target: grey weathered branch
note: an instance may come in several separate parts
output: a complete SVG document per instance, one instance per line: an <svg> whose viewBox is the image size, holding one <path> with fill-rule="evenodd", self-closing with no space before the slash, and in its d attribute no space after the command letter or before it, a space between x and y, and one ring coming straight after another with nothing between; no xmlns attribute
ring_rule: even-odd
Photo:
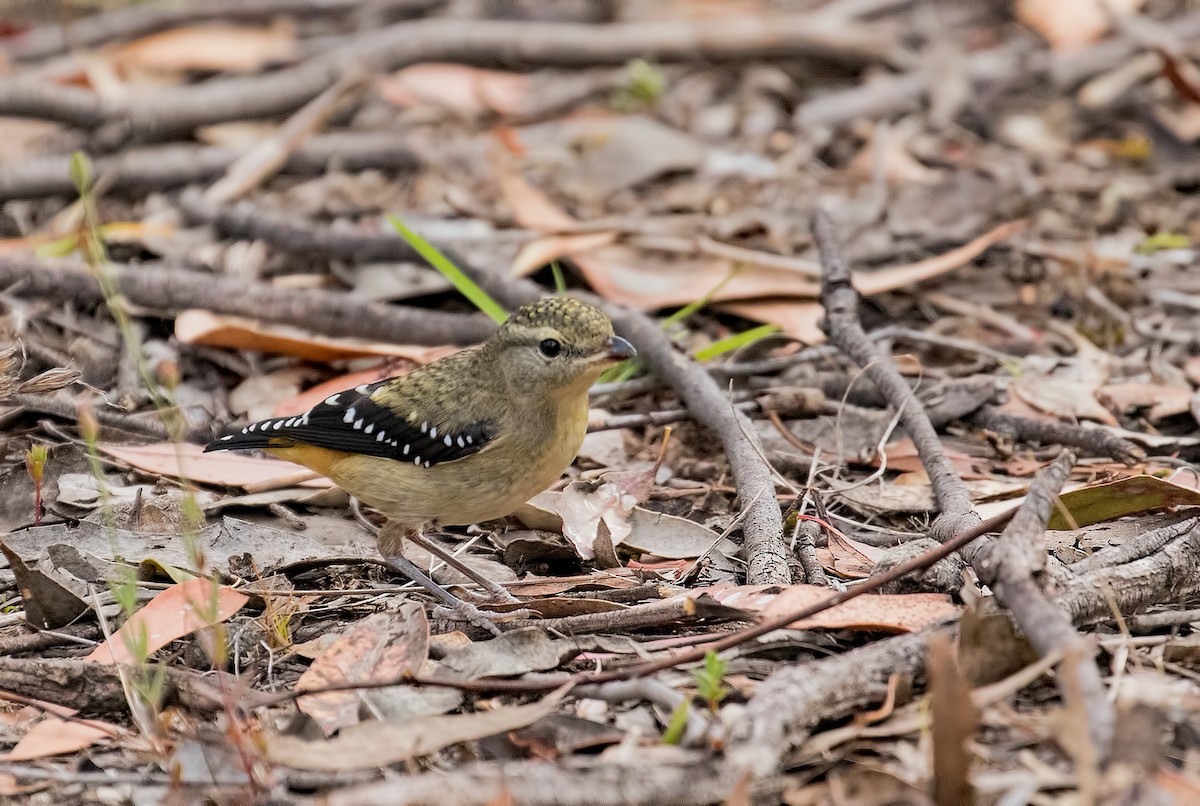
<svg viewBox="0 0 1200 806"><path fill-rule="evenodd" d="M94 174L103 179L110 192L163 190L206 181L221 175L244 152L229 147L174 144L128 149L112 156L93 159ZM313 137L289 156L283 167L284 172L316 176L333 166L348 171L360 171L369 169L410 170L420 166L422 160L391 133L360 133L343 132ZM73 197L77 192L70 178L70 156L49 156L33 158L0 166L0 202L15 199L55 196Z"/></svg>
<svg viewBox="0 0 1200 806"><path fill-rule="evenodd" d="M214 312L255 318L262 321L294 325L322 335L359 338L403 344L471 344L484 340L495 326L482 315L463 315L365 301L350 294L317 290L290 290L164 265L135 266L112 263L106 268L124 296L136 305L159 310L176 311L189 308L205 308ZM43 261L26 257L0 255L0 286L9 287L19 296L99 305L104 299L99 282L85 265Z"/></svg>

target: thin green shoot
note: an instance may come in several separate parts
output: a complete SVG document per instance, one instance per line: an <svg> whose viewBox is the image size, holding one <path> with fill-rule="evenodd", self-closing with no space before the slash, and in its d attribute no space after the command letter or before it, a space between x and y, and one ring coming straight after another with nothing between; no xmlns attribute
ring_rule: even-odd
<svg viewBox="0 0 1200 806"><path fill-rule="evenodd" d="M689 701L685 697L673 710L668 723L661 737L662 744L669 745L679 745L683 738L684 732L688 722L690 707Z"/></svg>
<svg viewBox="0 0 1200 806"><path fill-rule="evenodd" d="M418 234L407 227L400 218L394 215L388 215L387 220L397 233L432 266L437 270L467 299L479 310L486 314L498 324L503 323L508 315L503 307L435 247Z"/></svg>
<svg viewBox="0 0 1200 806"><path fill-rule="evenodd" d="M560 262L556 259L550 263L550 267L556 291L559 296L565 295L567 290L564 273Z"/></svg>
<svg viewBox="0 0 1200 806"><path fill-rule="evenodd" d="M706 361L748 346L780 331L779 326L772 324L764 324L743 332L720 339L708 346L696 352L694 357L698 361Z"/></svg>

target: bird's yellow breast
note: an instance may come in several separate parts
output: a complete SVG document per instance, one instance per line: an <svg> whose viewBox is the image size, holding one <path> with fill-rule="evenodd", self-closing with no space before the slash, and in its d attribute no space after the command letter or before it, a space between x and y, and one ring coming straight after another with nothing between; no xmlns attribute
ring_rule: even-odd
<svg viewBox="0 0 1200 806"><path fill-rule="evenodd" d="M303 445L268 450L273 455L307 466L331 479L351 495L387 514L392 519L417 523L434 521L446 525L463 525L504 517L557 480L575 458L587 429L587 400L586 391L555 402L544 410L513 419L494 441L477 453L458 460L436 464L428 468L386 458L366 456Z"/></svg>

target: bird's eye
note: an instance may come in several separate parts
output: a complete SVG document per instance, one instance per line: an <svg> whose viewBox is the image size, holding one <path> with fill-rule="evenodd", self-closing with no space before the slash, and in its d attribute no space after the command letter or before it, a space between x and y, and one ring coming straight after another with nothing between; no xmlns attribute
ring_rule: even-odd
<svg viewBox="0 0 1200 806"><path fill-rule="evenodd" d="M562 346L559 341L552 339L546 339L541 341L538 347L541 353L548 358L553 358L559 355L562 350Z"/></svg>

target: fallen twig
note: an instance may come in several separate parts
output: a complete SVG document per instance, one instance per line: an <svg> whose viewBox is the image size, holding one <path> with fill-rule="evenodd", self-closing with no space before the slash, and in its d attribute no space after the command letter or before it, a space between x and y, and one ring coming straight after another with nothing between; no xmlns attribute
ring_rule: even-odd
<svg viewBox="0 0 1200 806"><path fill-rule="evenodd" d="M326 336L352 337L403 344L472 344L484 340L495 326L482 315L462 315L365 301L349 294L315 290L290 290L169 266L141 267L112 263L106 269L130 303L154 309L175 311L191 308L204 308L220 313L251 317L262 321L295 325ZM98 282L85 266L70 263L42 261L26 257L0 255L0 285L9 286L20 296L76 302L87 306L101 303L104 299Z"/></svg>
<svg viewBox="0 0 1200 806"><path fill-rule="evenodd" d="M94 158L93 165L96 176L103 176L111 192L164 190L207 181L224 173L241 155L240 149L217 146L172 144L129 149L113 155ZM303 175L322 174L333 164L348 172L374 169L395 171L416 169L422 160L391 133L340 132L313 137L289 155L282 168L285 172ZM56 196L73 197L77 192L70 176L70 156L34 157L0 166L0 201ZM411 259L416 254L410 249L407 256Z"/></svg>
<svg viewBox="0 0 1200 806"><path fill-rule="evenodd" d="M1068 476L1075 460L1072 454L1065 452L1038 475L1023 504L1001 537L978 554L972 564L982 582L992 588L998 602L1010 611L1026 637L1039 655L1078 652L1081 661L1074 665L1075 685L1060 685L1061 695L1068 701L1075 696L1083 697L1088 723L1088 732L1101 758L1108 756L1117 718L1094 659L1095 650L1076 632L1068 615L1053 602L1043 588L1047 557L1043 533L1054 509L1057 496Z"/></svg>

